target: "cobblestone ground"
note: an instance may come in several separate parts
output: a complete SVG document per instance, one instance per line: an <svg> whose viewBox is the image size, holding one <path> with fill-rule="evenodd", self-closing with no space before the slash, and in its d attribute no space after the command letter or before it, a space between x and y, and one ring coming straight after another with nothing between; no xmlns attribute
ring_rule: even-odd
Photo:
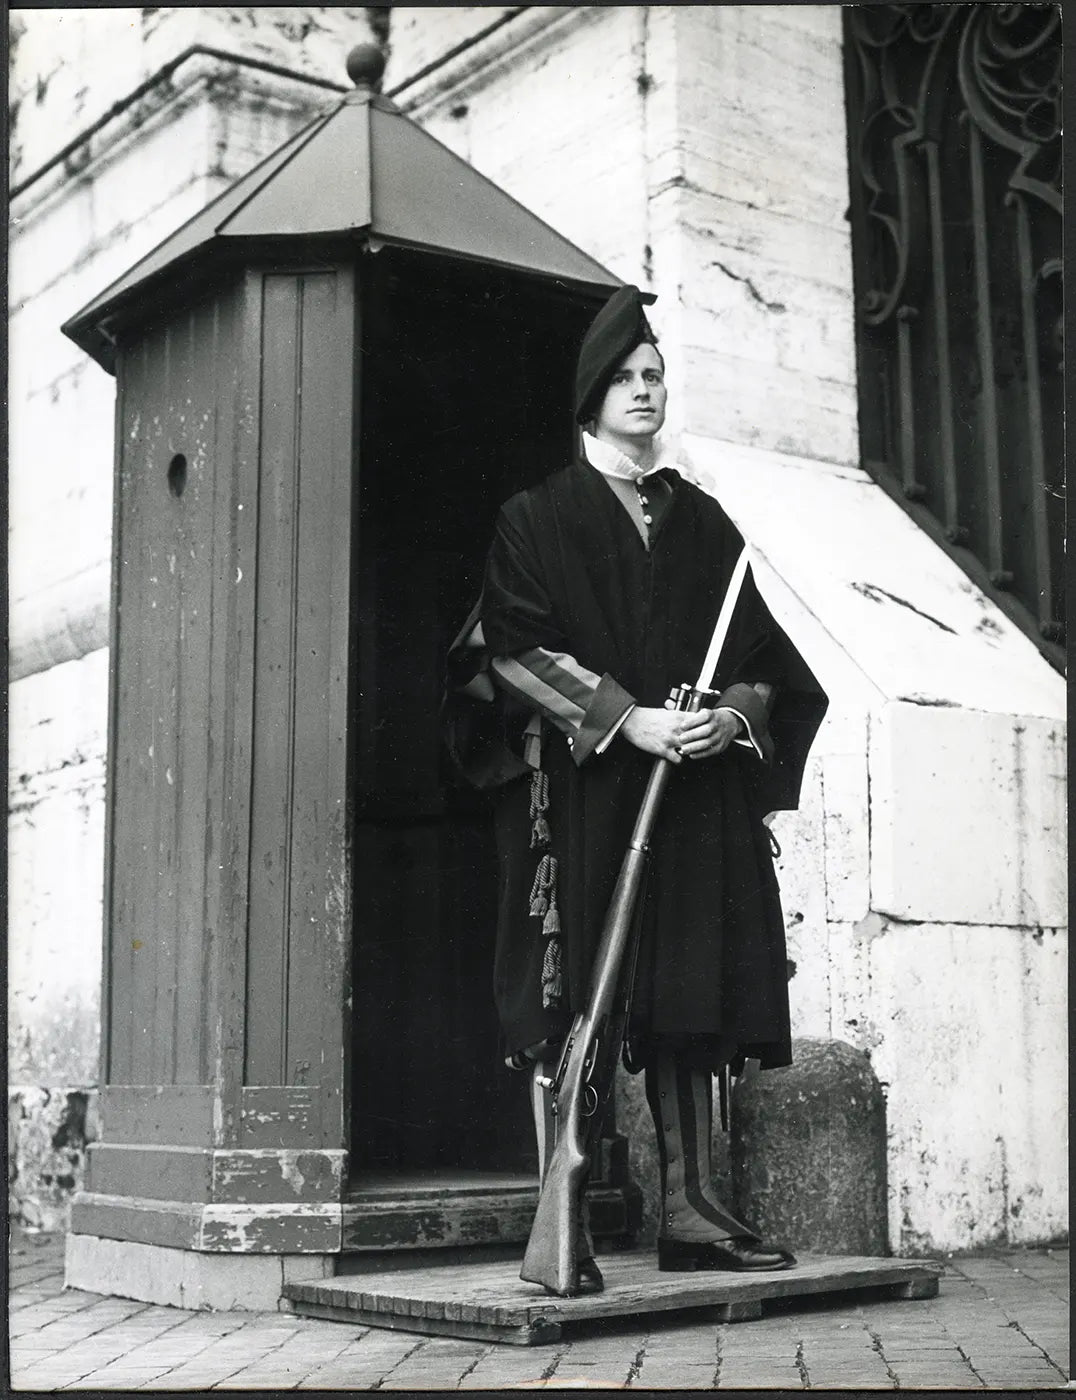
<svg viewBox="0 0 1076 1400"><path fill-rule="evenodd" d="M1023 1250L951 1258L936 1300L786 1306L756 1322L717 1326L687 1315L634 1319L575 1333L558 1345L532 1348L435 1338L301 1318L285 1313L193 1313L62 1288L62 1238L16 1233L10 1245L10 1357L12 1390L90 1389L122 1392L218 1389L381 1390L614 1387L619 1388L1012 1389L1025 1391L1064 1388L1068 1380L1068 1249Z"/></svg>

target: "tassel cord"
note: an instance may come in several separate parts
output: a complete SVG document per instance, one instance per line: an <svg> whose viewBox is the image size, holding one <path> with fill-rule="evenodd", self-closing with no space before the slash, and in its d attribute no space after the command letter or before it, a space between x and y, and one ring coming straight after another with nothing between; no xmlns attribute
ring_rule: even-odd
<svg viewBox="0 0 1076 1400"><path fill-rule="evenodd" d="M542 963L541 983L543 1008L548 1010L560 1008L563 995L563 956L560 936L561 924L557 901L558 862L550 851L552 835L547 815L549 804L548 774L536 767L531 777L529 816L531 821L530 848L542 851L536 870L529 898L529 916L542 919L541 935L547 940Z"/></svg>

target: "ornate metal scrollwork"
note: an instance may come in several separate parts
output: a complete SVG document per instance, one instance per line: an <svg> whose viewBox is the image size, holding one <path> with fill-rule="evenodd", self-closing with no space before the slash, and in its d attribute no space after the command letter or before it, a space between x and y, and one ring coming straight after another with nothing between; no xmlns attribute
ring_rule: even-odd
<svg viewBox="0 0 1076 1400"><path fill-rule="evenodd" d="M958 71L961 94L969 112L980 129L998 145L1013 151L1020 157L1008 180L1010 192L1032 194L1060 216L1061 212L1061 73L1060 12L1052 6L1010 4L998 6L984 4L972 6L961 36Z"/></svg>
<svg viewBox="0 0 1076 1400"><path fill-rule="evenodd" d="M1019 600L1032 636L1062 636L1061 369L1063 350L1061 280L1061 25L1056 4L904 4L848 5L844 17L862 435L866 465L882 477L891 475L903 500L920 503L939 522L939 537L962 546L954 555L980 582L1005 579L1006 601Z"/></svg>
<svg viewBox="0 0 1076 1400"><path fill-rule="evenodd" d="M858 175L869 192L863 233L871 247L869 263L872 280L859 297L860 312L868 324L881 324L920 295L925 265L925 204L921 173L914 158L930 126L936 123L938 101L931 82L959 9L944 5L898 4L855 6L844 11L859 56L864 92L858 138ZM914 55L914 62L905 61L906 50Z"/></svg>

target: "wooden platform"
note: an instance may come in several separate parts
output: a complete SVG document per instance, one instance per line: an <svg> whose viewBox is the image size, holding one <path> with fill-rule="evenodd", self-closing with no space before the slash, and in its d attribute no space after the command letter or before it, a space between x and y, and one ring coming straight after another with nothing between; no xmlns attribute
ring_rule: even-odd
<svg viewBox="0 0 1076 1400"><path fill-rule="evenodd" d="M605 1318L687 1309L705 1309L715 1323L759 1319L767 1300L883 1289L888 1297L929 1298L937 1295L942 1266L932 1261L848 1257L802 1256L797 1266L787 1271L741 1275L730 1273L658 1273L654 1251L603 1254L599 1260L607 1285L600 1295L570 1299L555 1298L518 1278L518 1262L482 1263L343 1276L328 1281L286 1284L283 1296L303 1315L414 1332L533 1345L558 1341L563 1328Z"/></svg>

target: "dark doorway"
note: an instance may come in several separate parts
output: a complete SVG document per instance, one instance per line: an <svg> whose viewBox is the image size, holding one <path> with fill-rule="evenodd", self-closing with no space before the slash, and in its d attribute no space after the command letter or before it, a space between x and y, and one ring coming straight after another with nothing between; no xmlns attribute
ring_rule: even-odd
<svg viewBox="0 0 1076 1400"><path fill-rule="evenodd" d="M518 487L567 462L572 449L571 382L575 351L593 308L539 286L481 269L452 268L440 261L385 252L365 261L361 302L361 409L351 722L354 819L353 1057L351 1082L352 1162L355 1176L481 1171L536 1173L525 1082L504 1069L491 990L496 884L489 800L460 784L444 752L438 716L446 650L477 596L496 509Z"/></svg>

